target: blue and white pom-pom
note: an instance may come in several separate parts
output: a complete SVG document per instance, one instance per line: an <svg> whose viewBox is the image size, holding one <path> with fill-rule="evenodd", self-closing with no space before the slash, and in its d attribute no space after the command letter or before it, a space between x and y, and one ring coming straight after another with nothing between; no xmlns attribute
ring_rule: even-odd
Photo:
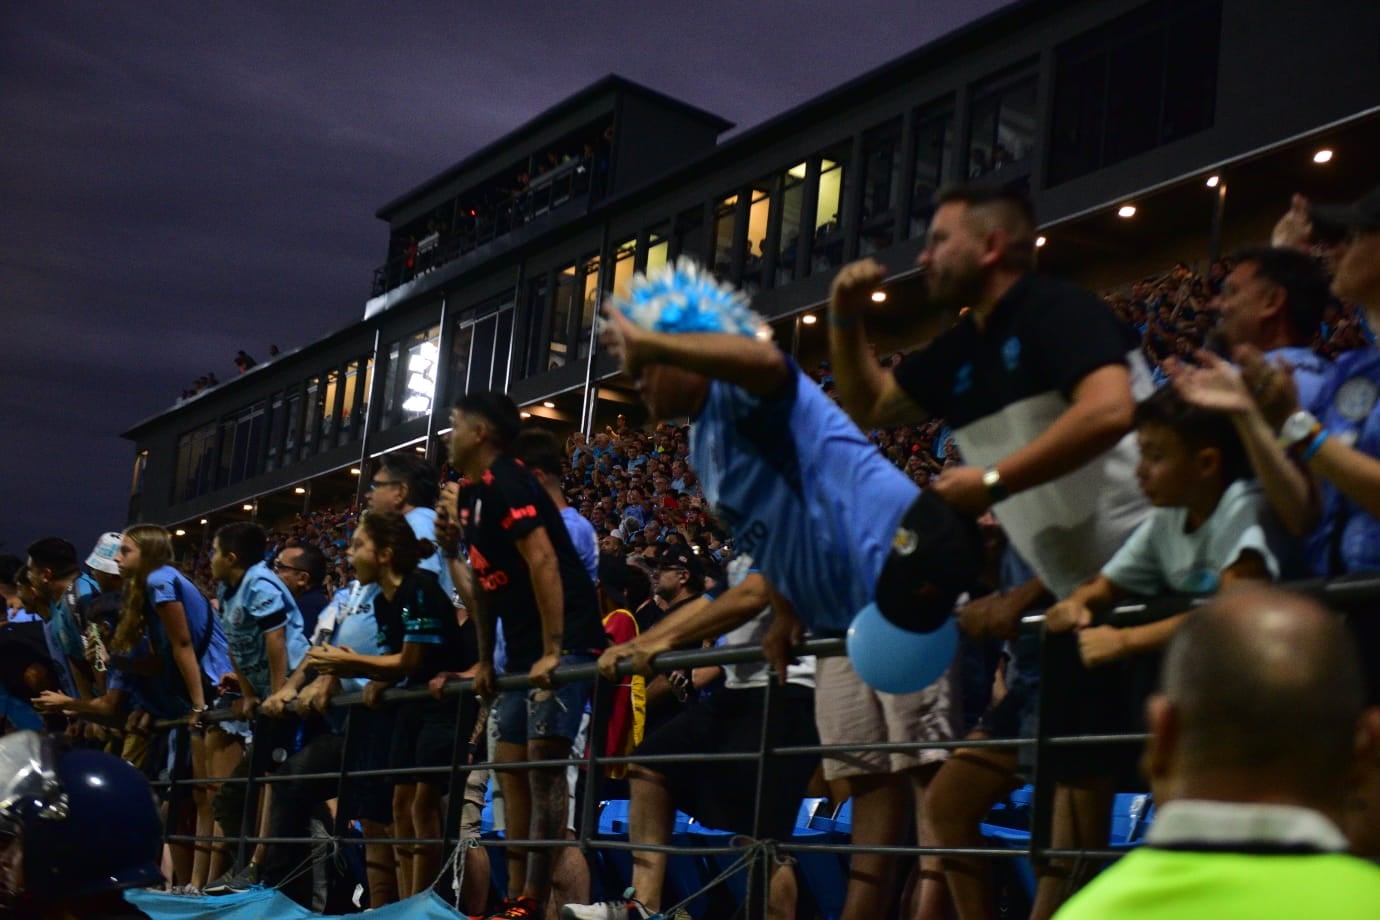
<svg viewBox="0 0 1380 920"><path fill-rule="evenodd" d="M671 333L705 332L738 334L766 340L771 339L771 330L766 321L749 307L749 297L730 285L721 282L692 259L683 257L648 276L637 272L630 281L627 294L614 300L614 306L635 324L646 329Z"/></svg>

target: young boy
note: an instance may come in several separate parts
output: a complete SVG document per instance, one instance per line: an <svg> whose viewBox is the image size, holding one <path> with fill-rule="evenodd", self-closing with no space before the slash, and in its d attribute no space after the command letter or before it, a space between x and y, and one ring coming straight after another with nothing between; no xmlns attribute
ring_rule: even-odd
<svg viewBox="0 0 1380 920"><path fill-rule="evenodd" d="M1248 477L1249 468L1242 445L1228 418L1190 406L1169 386L1137 405L1134 419L1141 455L1137 471L1140 487L1155 509L1097 575L1047 612L1046 627L1051 633L1079 630L1079 653L1085 665L1095 668L1134 654L1161 649L1183 618L1183 614L1143 625L1120 628L1094 624L1094 620L1128 595L1150 596L1169 593L1214 594L1243 581L1271 581L1280 575L1280 560L1288 557L1286 539L1275 523L1260 487Z"/></svg>

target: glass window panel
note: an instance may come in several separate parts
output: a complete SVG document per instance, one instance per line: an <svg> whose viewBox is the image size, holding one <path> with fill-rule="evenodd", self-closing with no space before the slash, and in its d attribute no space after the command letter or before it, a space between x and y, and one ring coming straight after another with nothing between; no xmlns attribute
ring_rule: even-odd
<svg viewBox="0 0 1380 920"><path fill-rule="evenodd" d="M843 264L844 233L841 221L845 176L844 151L840 149L824 156L821 160L816 215L812 265L815 272L825 271Z"/></svg>
<svg viewBox="0 0 1380 920"><path fill-rule="evenodd" d="M933 200L943 181L944 174L951 160L953 147L953 112L946 110L932 115L919 117L916 124L915 167L912 195L909 238L921 237L926 234L933 211Z"/></svg>
<svg viewBox="0 0 1380 920"><path fill-rule="evenodd" d="M289 393L287 400L286 425L286 434L284 442L283 455L285 465L291 461L298 444L301 423L302 405L302 393L294 387Z"/></svg>
<svg viewBox="0 0 1380 920"><path fill-rule="evenodd" d="M859 246L861 254L870 254L891 244L894 233L895 209L901 166L900 156L901 122L897 119L871 131L864 137L863 192Z"/></svg>
<svg viewBox="0 0 1380 920"><path fill-rule="evenodd" d="M494 350L494 369L492 375L492 388L506 391L508 383L508 368L511 342L513 330L514 310L510 308L500 311L497 317L496 339Z"/></svg>
<svg viewBox="0 0 1380 920"><path fill-rule="evenodd" d="M436 387L440 366L439 340L441 327L437 325L416 334L408 340L401 412L404 422L425 416L431 411L436 394Z"/></svg>
<svg viewBox="0 0 1380 920"><path fill-rule="evenodd" d="M674 231L675 241L675 251L678 256L689 256L697 262L702 262L704 257L703 212L701 208L697 207L683 212L676 218Z"/></svg>
<svg viewBox="0 0 1380 920"><path fill-rule="evenodd" d="M583 298L579 331L576 352L578 358L582 359L588 356L590 337L599 305L599 261L597 257L589 257L582 266L583 278Z"/></svg>
<svg viewBox="0 0 1380 920"><path fill-rule="evenodd" d="M646 260L645 273L650 274L658 271L665 267L668 260L668 240L656 234L651 234L649 238Z"/></svg>
<svg viewBox="0 0 1380 920"><path fill-rule="evenodd" d="M799 250L804 200L804 182L806 174L806 164L802 162L788 169L784 180L782 199L782 220L780 238L780 249L778 253L776 271L776 284L781 285L795 279L796 258Z"/></svg>
<svg viewBox="0 0 1380 920"><path fill-rule="evenodd" d="M380 430L386 430L397 423L397 413L396 409L397 395L397 378L402 371L401 364L402 346L400 342L393 342L388 346L383 395L383 406L384 410L379 426Z"/></svg>
<svg viewBox="0 0 1380 920"><path fill-rule="evenodd" d="M525 343L526 357L519 363L520 373L524 378L544 371L545 356L549 353L550 343L542 338L548 309L548 276L544 273L540 273L528 281L526 298L527 306L525 319L526 327Z"/></svg>
<svg viewBox="0 0 1380 920"><path fill-rule="evenodd" d="M353 434L357 420L355 416L355 402L361 382L361 373L362 369L360 359L349 362L345 370L343 404L338 432L337 445L345 445Z"/></svg>
<svg viewBox="0 0 1380 920"><path fill-rule="evenodd" d="M1018 174L1022 167L1028 171L1034 140L1035 127L1036 79L1032 76L1000 89L980 94L973 105L968 168L969 179L1009 169Z"/></svg>
<svg viewBox="0 0 1380 920"><path fill-rule="evenodd" d="M627 297L628 287L634 273L636 250L636 239L625 242L616 247L614 253L614 267L612 280L614 297Z"/></svg>
<svg viewBox="0 0 1380 920"><path fill-rule="evenodd" d="M722 279L730 278L733 252L732 247L735 229L735 218L738 195L731 195L720 200L715 209L713 272Z"/></svg>
<svg viewBox="0 0 1380 920"><path fill-rule="evenodd" d="M492 373L495 360L494 352L495 338L495 318L491 316L473 324L473 346L471 352L468 392L482 392L493 388Z"/></svg>
<svg viewBox="0 0 1380 920"><path fill-rule="evenodd" d="M767 238L771 204L770 189L772 179L765 179L755 184L751 190L751 200L748 215L748 224L743 274L743 287L750 292L760 287L762 283L761 275L766 255Z"/></svg>
<svg viewBox="0 0 1380 920"><path fill-rule="evenodd" d="M305 394L305 415L302 432L302 457L307 456L311 453L316 441L316 434L319 430L322 416L321 395L322 383L320 377L311 377L307 382Z"/></svg>
<svg viewBox="0 0 1380 920"><path fill-rule="evenodd" d="M323 411L320 446L323 450L331 445L331 437L336 425L335 413L336 409L336 400L339 388L340 374L339 370L332 370L327 374L323 398Z"/></svg>
<svg viewBox="0 0 1380 920"><path fill-rule="evenodd" d="M547 369L563 366L570 356L569 339L569 328L579 295L577 280L576 265L571 264L558 271L551 330Z"/></svg>
<svg viewBox="0 0 1380 920"><path fill-rule="evenodd" d="M471 349L473 337L473 325L467 323L457 328L451 342L451 355L449 365L448 402L453 403L467 392L467 377L470 367Z"/></svg>

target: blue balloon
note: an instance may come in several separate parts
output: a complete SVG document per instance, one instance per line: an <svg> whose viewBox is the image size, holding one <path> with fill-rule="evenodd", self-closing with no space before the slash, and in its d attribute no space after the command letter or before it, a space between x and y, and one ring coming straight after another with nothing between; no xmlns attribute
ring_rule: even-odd
<svg viewBox="0 0 1380 920"><path fill-rule="evenodd" d="M905 630L887 619L873 602L857 613L847 632L846 648L854 670L869 686L881 692L896 694L914 692L928 687L940 678L954 660L958 643L958 629L952 617L946 619L940 627L928 633Z"/></svg>

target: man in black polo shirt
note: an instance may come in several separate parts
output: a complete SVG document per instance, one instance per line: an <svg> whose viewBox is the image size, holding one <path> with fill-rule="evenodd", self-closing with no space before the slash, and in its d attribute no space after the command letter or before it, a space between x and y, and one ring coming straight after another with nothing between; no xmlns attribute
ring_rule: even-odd
<svg viewBox="0 0 1380 920"><path fill-rule="evenodd" d="M451 413L450 460L469 479L458 498L458 517L469 552L468 568L455 558L458 536L443 518L438 531L462 595L473 599L481 653L474 686L484 696L494 697L494 617L502 619L510 673L529 673L533 689L503 691L494 703L499 737L495 760L503 763L568 758L593 682L566 683L553 688L550 676L558 665L594 661L606 644L594 587L575 550L560 515L545 489L505 451L520 427L519 411L510 398L496 391L463 395ZM533 840L561 840L566 823L567 791L564 768L527 770L501 773L509 835L521 839L525 827ZM544 916L551 885L552 848L528 851L525 869L510 862L509 897L495 917L512 919Z"/></svg>
<svg viewBox="0 0 1380 920"><path fill-rule="evenodd" d="M925 247L916 261L925 274L930 310L966 310L955 325L887 371L871 357L861 319L874 289L885 280L886 268L869 259L845 266L834 281L830 311L831 356L841 404L864 430L942 417L952 428L965 465L945 470L930 488L960 511L977 515L991 507L1015 547L1059 599L1097 573L1149 510L1134 475L1139 455L1130 429L1135 403L1154 389L1136 337L1097 297L1082 288L1035 274L1035 219L1028 199L1008 190L963 185L941 193ZM1015 757L975 749L961 751L943 768L968 772L962 785L980 796L1003 791ZM1104 790L1092 783L1077 814L1093 816L1079 828L1056 821L1056 846L1105 831ZM1057 905L1060 879L1044 881L1034 915L1047 916ZM821 667L818 694L826 695L828 682ZM1073 810L1071 791L1065 790L1060 803Z"/></svg>

